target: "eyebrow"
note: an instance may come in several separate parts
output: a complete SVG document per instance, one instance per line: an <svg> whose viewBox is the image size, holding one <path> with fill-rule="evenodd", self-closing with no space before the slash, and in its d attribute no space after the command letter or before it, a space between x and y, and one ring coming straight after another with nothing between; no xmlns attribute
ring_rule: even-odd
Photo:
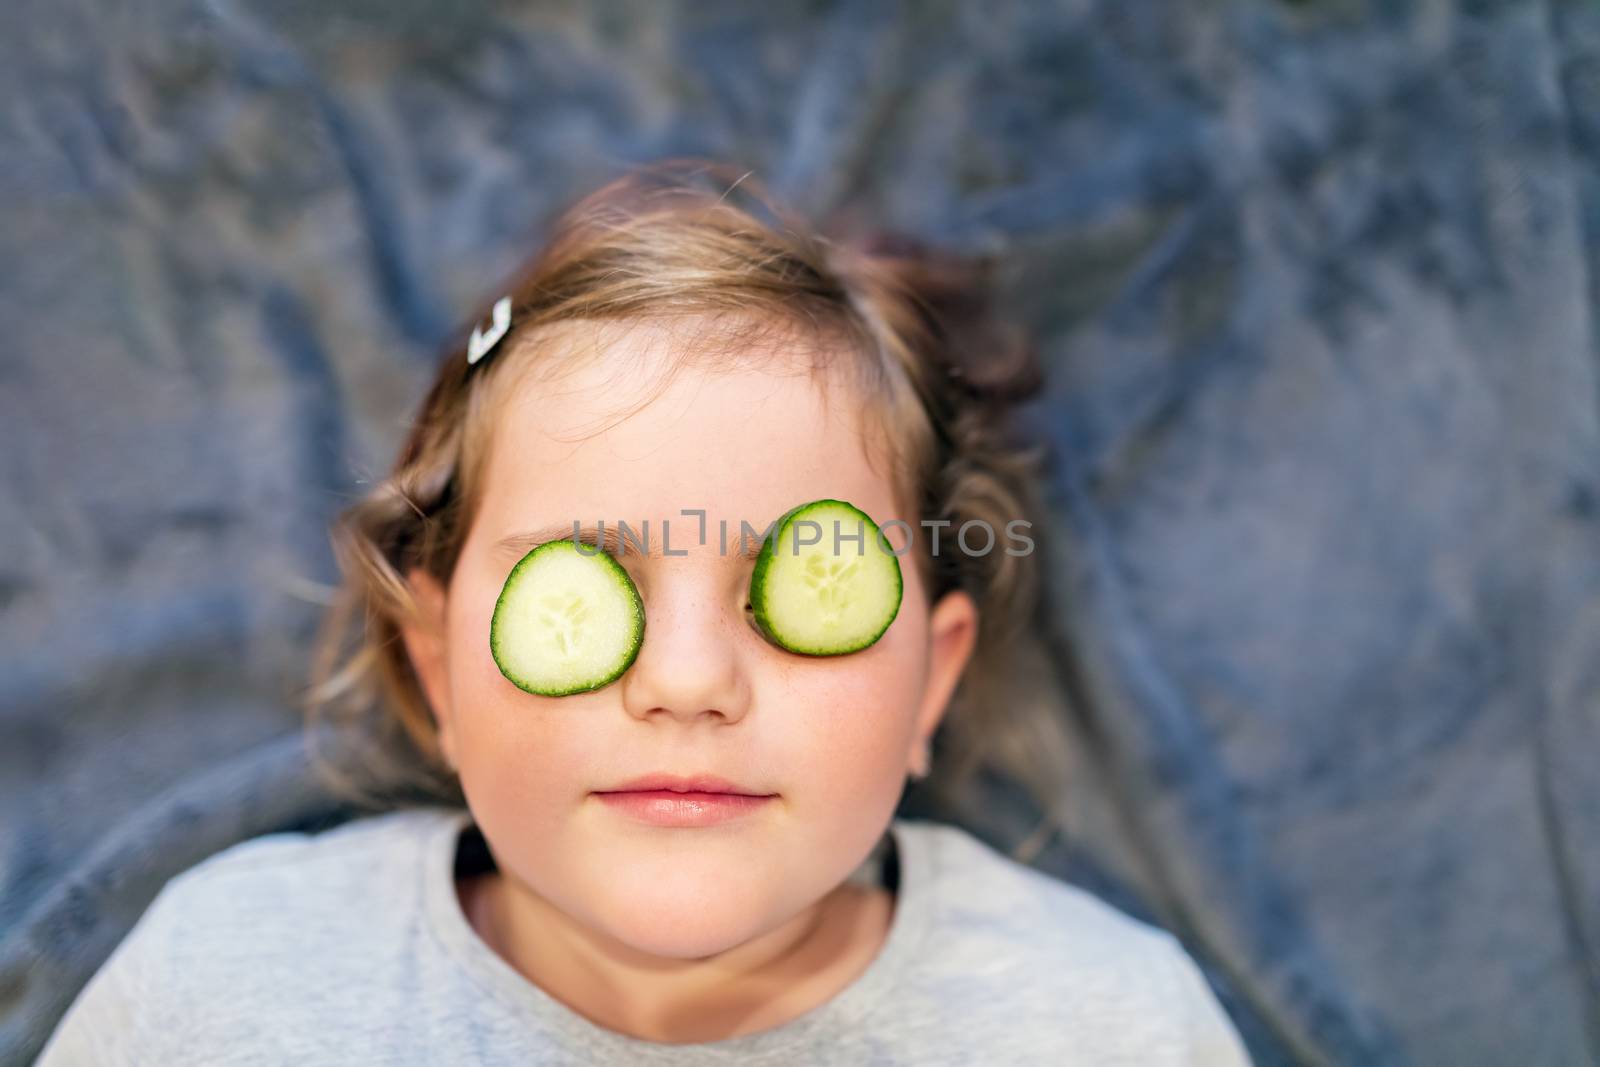
<svg viewBox="0 0 1600 1067"><path fill-rule="evenodd" d="M625 543L617 523L604 523L603 538L601 529L593 525L580 525L575 538L572 522L545 525L530 531L514 533L495 542L495 551L519 558L541 545L555 541L574 540L592 548L602 548L605 553L615 558L628 554L649 559L678 558L680 552L700 543L698 520L689 516L684 533L671 535L672 557L664 556L663 531L658 525L650 529L646 538L646 527L628 524L629 534ZM745 532L743 552L739 551L739 531L730 526L726 535L727 555L740 557L753 562L758 556L764 543L763 530L755 530L755 537ZM706 545L721 545L719 529L707 521L705 540ZM646 542L648 552L640 553L640 542Z"/></svg>

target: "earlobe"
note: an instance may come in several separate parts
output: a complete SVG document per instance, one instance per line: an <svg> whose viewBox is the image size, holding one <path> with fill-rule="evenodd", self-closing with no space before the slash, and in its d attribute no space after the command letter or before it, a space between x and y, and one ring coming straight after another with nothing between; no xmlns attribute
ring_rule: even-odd
<svg viewBox="0 0 1600 1067"><path fill-rule="evenodd" d="M408 656L434 716L441 753L451 768L455 766L453 726L449 696L446 637L447 595L436 579L419 567L408 572L406 579L416 607L415 616L401 625L402 636Z"/></svg>

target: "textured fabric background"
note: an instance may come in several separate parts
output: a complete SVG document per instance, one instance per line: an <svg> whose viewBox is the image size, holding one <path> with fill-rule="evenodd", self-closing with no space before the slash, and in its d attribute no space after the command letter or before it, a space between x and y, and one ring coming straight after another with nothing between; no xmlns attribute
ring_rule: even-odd
<svg viewBox="0 0 1600 1067"><path fill-rule="evenodd" d="M442 340L537 238L548 212L635 161L695 153L743 163L811 213L856 203L881 222L960 247L1009 253L1008 290L1045 342L1049 396L1030 413L1054 445L1052 590L1060 602L1057 653L1085 766L1069 783L1073 823L1038 862L1184 937L1263 1063L1572 1064L1600 1061L1600 191L1600 9L1591 3L1157 2L528 6L391 2L120 4L54 0L0 11L0 1061L24 1062L166 878L237 839L349 816L310 778L291 705L332 563L326 523L389 463ZM1009 845L1024 824L1013 793L998 782L988 838Z"/></svg>

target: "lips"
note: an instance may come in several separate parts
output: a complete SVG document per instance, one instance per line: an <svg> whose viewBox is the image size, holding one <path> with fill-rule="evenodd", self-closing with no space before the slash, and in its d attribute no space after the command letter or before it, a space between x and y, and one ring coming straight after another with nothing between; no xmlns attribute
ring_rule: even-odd
<svg viewBox="0 0 1600 1067"><path fill-rule="evenodd" d="M762 790L746 787L723 778L709 775L681 776L666 774L651 774L631 779L601 793L644 792L663 792L755 796L771 795Z"/></svg>
<svg viewBox="0 0 1600 1067"><path fill-rule="evenodd" d="M612 790L596 791L595 796L609 808L629 818L652 826L685 828L714 826L754 814L775 800L777 794L765 793L716 776L702 775L687 777L657 774L630 779Z"/></svg>

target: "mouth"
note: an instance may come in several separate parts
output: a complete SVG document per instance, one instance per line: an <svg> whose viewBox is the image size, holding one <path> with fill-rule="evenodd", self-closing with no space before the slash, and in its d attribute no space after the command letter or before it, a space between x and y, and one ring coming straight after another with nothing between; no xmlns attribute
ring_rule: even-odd
<svg viewBox="0 0 1600 1067"><path fill-rule="evenodd" d="M682 776L667 774L650 774L631 779L603 792L610 793L633 792L665 792L759 797L773 795L764 790L747 787L720 777L709 775Z"/></svg>
<svg viewBox="0 0 1600 1067"><path fill-rule="evenodd" d="M609 808L633 820L656 826L675 827L701 827L715 825L753 814L776 799L777 795L712 776L647 775L627 781L611 789L596 791L593 795Z"/></svg>

